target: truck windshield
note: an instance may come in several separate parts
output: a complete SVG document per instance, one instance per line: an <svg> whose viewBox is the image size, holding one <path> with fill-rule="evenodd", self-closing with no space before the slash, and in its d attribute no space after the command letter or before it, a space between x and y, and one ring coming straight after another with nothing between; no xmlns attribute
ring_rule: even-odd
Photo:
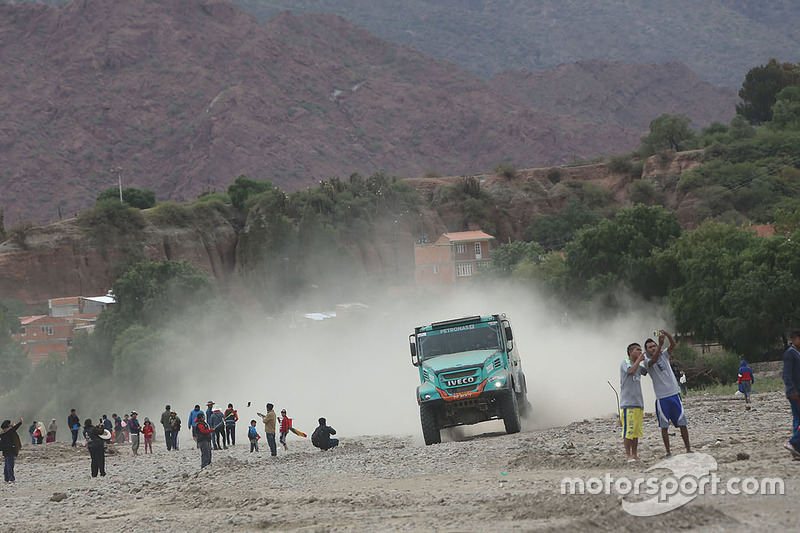
<svg viewBox="0 0 800 533"><path fill-rule="evenodd" d="M432 331L419 334L417 340L420 359L429 359L440 355L477 350L499 350L501 345L500 330L498 322L453 327L436 331Z"/></svg>

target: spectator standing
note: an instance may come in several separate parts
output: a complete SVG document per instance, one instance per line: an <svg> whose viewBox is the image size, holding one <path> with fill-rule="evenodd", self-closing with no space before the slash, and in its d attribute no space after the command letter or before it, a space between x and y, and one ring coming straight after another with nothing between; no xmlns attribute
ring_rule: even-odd
<svg viewBox="0 0 800 533"><path fill-rule="evenodd" d="M188 427L192 432L192 436L195 441L197 441L197 436L195 428L196 419L197 415L202 413L199 403L193 407L195 408L190 412L188 419ZM205 420L205 414L204 417Z"/></svg>
<svg viewBox="0 0 800 533"><path fill-rule="evenodd" d="M114 420L114 439L115 443L119 444L123 443L125 438L122 423L122 418L115 413L111 416Z"/></svg>
<svg viewBox="0 0 800 533"><path fill-rule="evenodd" d="M746 404L752 403L750 398L753 382L754 384L754 377L753 372L745 360L741 360L738 372L738 387L740 392L744 395Z"/></svg>
<svg viewBox="0 0 800 533"><path fill-rule="evenodd" d="M37 427L37 423L34 419L28 429L32 445L36 445L36 439L35 434L34 436Z"/></svg>
<svg viewBox="0 0 800 533"><path fill-rule="evenodd" d="M267 414L256 413L261 417L264 424L264 431L272 457L277 455L277 448L275 438L277 417L273 409L274 405L271 403L266 403Z"/></svg>
<svg viewBox="0 0 800 533"><path fill-rule="evenodd" d="M209 428L205 420L205 416L202 412L197 415L195 422L195 426L197 438L197 444L201 454L201 469L211 464L212 451L211 440L213 432L213 429Z"/></svg>
<svg viewBox="0 0 800 533"><path fill-rule="evenodd" d="M52 419L52 420L48 427L47 440L47 442L55 442L56 438L57 430L57 426L56 419Z"/></svg>
<svg viewBox="0 0 800 533"><path fill-rule="evenodd" d="M670 367L675 377L677 383L680 385L681 377L683 373L679 368L675 362L674 356L670 355L669 357ZM680 387L681 391L680 393L683 400L686 395L684 391L685 387Z"/></svg>
<svg viewBox="0 0 800 533"><path fill-rule="evenodd" d="M288 451L288 447L286 442L286 438L289 431L292 426L292 420L288 417L285 409L283 409L279 418L280 430L280 436L279 441L283 446L285 451Z"/></svg>
<svg viewBox="0 0 800 533"><path fill-rule="evenodd" d="M647 371L644 361L644 353L639 343L631 343L627 348L627 357L622 363L620 367L620 415L622 426L622 435L627 461L632 462L638 461L638 441L643 435L643 415L644 403L641 386L641 376L646 375Z"/></svg>
<svg viewBox="0 0 800 533"><path fill-rule="evenodd" d="M80 421L76 412L76 409L72 409L68 418L68 426L72 434L72 441L71 446L76 448L76 444L80 428L81 428Z"/></svg>
<svg viewBox="0 0 800 533"><path fill-rule="evenodd" d="M130 437L131 433L130 422L130 418L127 413L123 415L122 426L126 444L131 441Z"/></svg>
<svg viewBox="0 0 800 533"><path fill-rule="evenodd" d="M149 418L145 418L143 426L141 432L144 437L144 446L145 450L144 453L147 454L149 448L149 453L152 454L153 453L152 444L155 432L155 430Z"/></svg>
<svg viewBox="0 0 800 533"><path fill-rule="evenodd" d="M238 421L238 412L233 408L233 404L229 402L228 407L224 413L225 425L225 436L226 444L233 446L235 445L235 434L236 424Z"/></svg>
<svg viewBox="0 0 800 533"><path fill-rule="evenodd" d="M248 429L248 438L250 442L250 453L259 451L258 446L258 440L261 438L257 431L256 424L257 426L256 420L251 420L250 425Z"/></svg>
<svg viewBox="0 0 800 533"><path fill-rule="evenodd" d="M113 429L113 425L112 421L108 418L106 414L102 414L102 424L105 430L106 430L110 433L111 433Z"/></svg>
<svg viewBox="0 0 800 533"><path fill-rule="evenodd" d="M87 447L91 458L91 476L94 477L106 475L105 468L105 442L111 438L111 433L107 429L103 423L93 427L90 420L86 421L88 441Z"/></svg>
<svg viewBox="0 0 800 533"><path fill-rule="evenodd" d="M175 411L172 411L170 418L170 425L172 429L171 437L172 443L172 449L176 451L178 450L178 437L182 422Z"/></svg>
<svg viewBox="0 0 800 533"><path fill-rule="evenodd" d="M15 482L15 475L14 470L15 464L15 460L22 446L17 431L24 421L21 416L18 423L12 425L10 420L4 420L0 425L0 449L4 458L4 482Z"/></svg>
<svg viewBox="0 0 800 533"><path fill-rule="evenodd" d="M37 427L33 434L36 438L36 444L42 444L46 436L47 431L45 426L43 422L37 422Z"/></svg>
<svg viewBox="0 0 800 533"><path fill-rule="evenodd" d="M212 414L208 421L209 426L215 431L212 438L213 449L217 450L222 449L222 448L227 449L227 445L225 443L225 425L223 413L217 408L212 410Z"/></svg>
<svg viewBox="0 0 800 533"><path fill-rule="evenodd" d="M785 386L785 394L790 404L792 416L792 437L784 443L784 447L791 452L791 455L794 460L800 460L800 350L800 330L794 330L790 335L790 345L783 355L783 365L782 376Z"/></svg>
<svg viewBox="0 0 800 533"><path fill-rule="evenodd" d="M140 439L141 425L138 419L138 411L131 411L131 416L129 420L128 429L130 433L130 439L132 451L134 456L138 456L138 451L140 444Z"/></svg>
<svg viewBox="0 0 800 533"><path fill-rule="evenodd" d="M656 399L656 414L666 451L666 457L671 457L671 451L668 430L670 423L679 429L687 454L691 451L686 418L680 397L680 388L667 359L675 347L674 338L669 333L662 330L659 333L657 346L653 339L648 339L645 343L647 370L651 378ZM661 350L666 337L670 341L667 349Z"/></svg>
<svg viewBox="0 0 800 533"><path fill-rule="evenodd" d="M172 435L172 426L170 420L172 415L171 406L166 404L165 411L161 414L160 421L163 428L166 445L168 451L172 449L173 442Z"/></svg>

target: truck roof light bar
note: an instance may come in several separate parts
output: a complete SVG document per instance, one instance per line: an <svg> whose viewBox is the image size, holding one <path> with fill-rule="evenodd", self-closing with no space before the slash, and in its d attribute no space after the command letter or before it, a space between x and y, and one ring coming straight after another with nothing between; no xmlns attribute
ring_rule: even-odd
<svg viewBox="0 0 800 533"><path fill-rule="evenodd" d="M435 328L452 325L458 324L473 323L477 323L481 321L481 316L470 316L472 317L467 317L438 322L432 323L431 327Z"/></svg>

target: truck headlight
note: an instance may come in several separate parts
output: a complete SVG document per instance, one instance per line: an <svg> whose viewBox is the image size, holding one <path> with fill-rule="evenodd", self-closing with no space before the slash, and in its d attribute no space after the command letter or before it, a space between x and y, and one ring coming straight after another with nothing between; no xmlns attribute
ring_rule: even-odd
<svg viewBox="0 0 800 533"><path fill-rule="evenodd" d="M504 380L497 380L494 384L495 388L502 388L504 384Z"/></svg>
<svg viewBox="0 0 800 533"><path fill-rule="evenodd" d="M428 400L432 397L431 396L430 394L426 394L422 397L426 400Z"/></svg>

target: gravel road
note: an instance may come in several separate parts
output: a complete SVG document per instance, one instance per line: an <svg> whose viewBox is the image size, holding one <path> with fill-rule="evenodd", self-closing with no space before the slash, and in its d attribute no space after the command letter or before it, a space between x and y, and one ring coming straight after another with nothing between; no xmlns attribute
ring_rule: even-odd
<svg viewBox="0 0 800 533"><path fill-rule="evenodd" d="M711 455L717 461L717 474L721 479L781 477L785 495L705 494L674 510L654 516L635 517L623 510L619 493L571 495L560 493L564 477L637 477L655 474L646 470L661 461L665 452L652 414L645 419L645 436L640 443L641 463L626 464L616 419L612 416L573 423L566 427L527 429L517 435L505 435L499 422L477 426L477 435L458 434L439 445L424 447L419 436L342 436L342 446L324 453L313 449L307 439L289 438L290 449L272 457L264 452L250 454L246 443L213 454L213 465L200 472L199 452L185 441L180 451L167 452L161 442L156 442L156 454L133 457L128 446L110 446L106 478L90 478L88 451L61 443L24 447L16 463L17 483L3 485L0 530L7 532L76 531L293 531L318 532L385 531L544 531L562 529L593 531L640 531L644 528L694 529L703 531L797 529L796 506L800 461L792 461L781 445L789 435L791 418L788 404L781 393L757 393L751 410L735 397L693 396L685 402L694 451ZM679 436L672 436L673 451L683 452Z"/></svg>

